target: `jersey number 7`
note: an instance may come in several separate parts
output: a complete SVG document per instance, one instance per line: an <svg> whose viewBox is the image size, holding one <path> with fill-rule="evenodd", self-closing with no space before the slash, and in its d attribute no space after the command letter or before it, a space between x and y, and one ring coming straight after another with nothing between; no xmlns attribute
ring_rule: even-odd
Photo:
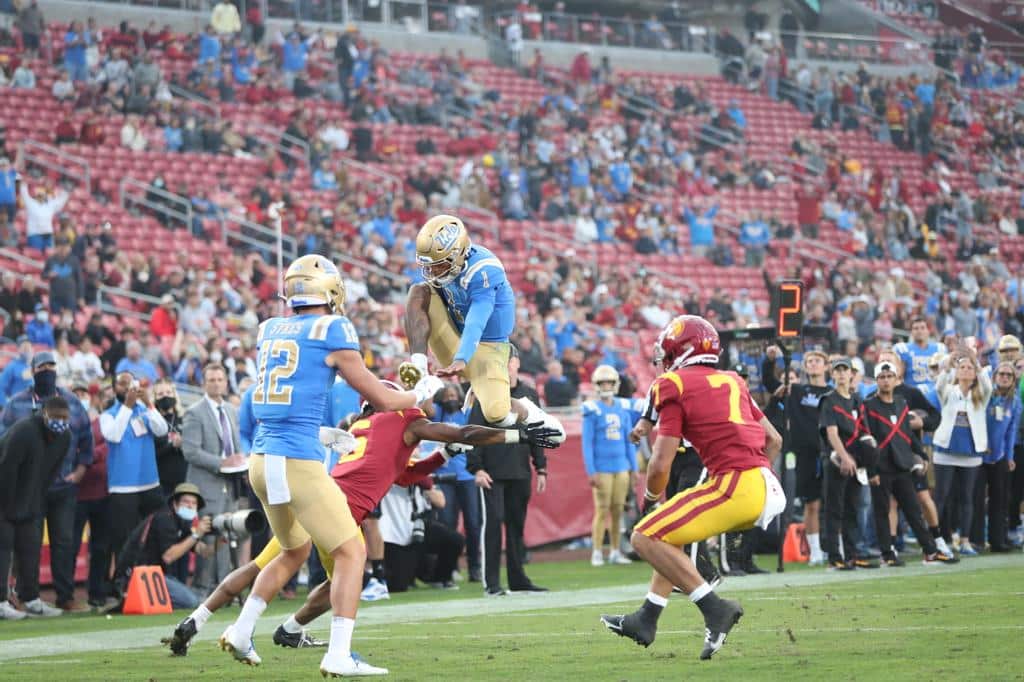
<svg viewBox="0 0 1024 682"><path fill-rule="evenodd" d="M740 424L746 423L742 416L740 403L741 397L741 391L737 380L733 377L729 375L720 373L707 375L706 378L712 389L716 389L727 387L729 392L728 400L729 408L729 413L728 420L733 423Z"/></svg>
<svg viewBox="0 0 1024 682"><path fill-rule="evenodd" d="M290 378L297 370L299 358L299 346L296 341L289 339L278 339L261 345L258 361L258 370L257 387L253 394L253 404L291 404L293 386L280 384Z"/></svg>

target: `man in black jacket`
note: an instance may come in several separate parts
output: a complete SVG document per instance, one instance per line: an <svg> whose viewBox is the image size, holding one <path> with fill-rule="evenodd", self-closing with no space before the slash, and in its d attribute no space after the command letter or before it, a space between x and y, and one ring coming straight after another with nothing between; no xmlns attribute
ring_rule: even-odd
<svg viewBox="0 0 1024 682"><path fill-rule="evenodd" d="M889 522L890 497L894 497L918 540L924 553L924 563L929 564L935 562L953 563L957 560L938 551L933 537L925 524L914 488L911 471L926 466L921 442L913 432L909 421L910 409L906 401L894 392L899 379L898 367L890 362L880 362L875 367L874 374L878 389L877 394L863 404L866 427L877 443L878 455L878 466L869 471L873 509L879 546L883 554L883 559L888 566L903 566L904 562L896 555Z"/></svg>
<svg viewBox="0 0 1024 682"><path fill-rule="evenodd" d="M39 600L39 566L44 500L48 489L69 450L71 440L69 403L62 397L55 396L48 399L39 413L24 418L13 424L0 441L0 620L18 620L28 616L59 616L63 612ZM8 601L8 579L12 556L16 559L17 590L26 612L16 611Z"/></svg>
<svg viewBox="0 0 1024 682"><path fill-rule="evenodd" d="M467 470L475 475L482 499L482 514L484 589L487 596L500 596L507 593L501 586L500 573L502 527L504 523L506 540L506 564L509 589L514 592L542 592L547 590L533 584L524 572L523 565L525 547L523 538L528 504L531 494L530 459L537 473L537 493L543 493L546 487L546 457L541 447L524 444L506 444L477 447L467 452ZM513 345L508 365L512 398L527 397L536 404L539 396L533 388L519 381L518 373L519 363L518 351ZM478 402L473 408L469 420L470 424L487 425Z"/></svg>

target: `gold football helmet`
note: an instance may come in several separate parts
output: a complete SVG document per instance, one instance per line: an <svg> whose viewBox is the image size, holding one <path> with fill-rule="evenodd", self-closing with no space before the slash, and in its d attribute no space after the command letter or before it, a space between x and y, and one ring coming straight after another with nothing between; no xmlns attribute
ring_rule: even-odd
<svg viewBox="0 0 1024 682"><path fill-rule="evenodd" d="M320 255L310 254L297 259L287 269L284 279L284 296L288 305L293 308L306 306L327 305L333 314L344 314L344 307L346 300L346 291L338 269L330 260Z"/></svg>
<svg viewBox="0 0 1024 682"><path fill-rule="evenodd" d="M620 378L618 373L611 365L599 365L593 372L591 378L591 382L597 390L597 395L602 398L614 397L618 392L620 385ZM598 385L604 382L613 382L612 389L602 389Z"/></svg>
<svg viewBox="0 0 1024 682"><path fill-rule="evenodd" d="M420 230L416 239L417 260L424 278L430 285L436 288L442 287L453 281L462 270L466 262L471 244L466 228L459 218L449 215L442 214L429 219Z"/></svg>

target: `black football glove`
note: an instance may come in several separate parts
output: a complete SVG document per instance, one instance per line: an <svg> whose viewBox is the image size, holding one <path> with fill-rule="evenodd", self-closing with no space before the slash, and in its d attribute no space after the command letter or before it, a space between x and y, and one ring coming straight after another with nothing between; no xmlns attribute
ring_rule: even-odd
<svg viewBox="0 0 1024 682"><path fill-rule="evenodd" d="M561 435L561 432L557 429L546 426L543 421L538 421L526 424L519 424L517 428L519 432L519 439L520 443L527 443L547 449L557 448L560 444L552 439Z"/></svg>
<svg viewBox="0 0 1024 682"><path fill-rule="evenodd" d="M661 504L660 500L648 500L645 495L642 499L641 510L641 518L646 516L658 508Z"/></svg>

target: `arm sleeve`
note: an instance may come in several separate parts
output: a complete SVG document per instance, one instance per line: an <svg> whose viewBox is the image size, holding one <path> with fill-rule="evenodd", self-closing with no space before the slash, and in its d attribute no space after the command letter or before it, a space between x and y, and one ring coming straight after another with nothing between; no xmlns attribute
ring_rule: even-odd
<svg viewBox="0 0 1024 682"><path fill-rule="evenodd" d="M243 395L239 409L238 415L240 444L243 452L250 453L255 429L255 421L252 406L252 391L250 390Z"/></svg>
<svg viewBox="0 0 1024 682"><path fill-rule="evenodd" d="M5 508L10 501L16 499L17 492L20 486L20 474L22 470L22 464L32 450L29 443L24 442L19 433L13 432L7 438L0 442L0 497ZM4 508L0 507L0 517Z"/></svg>
<svg viewBox="0 0 1024 682"><path fill-rule="evenodd" d="M428 457L409 465L398 477L394 482L394 485L405 487L415 484L445 464L445 459L439 450Z"/></svg>
<svg viewBox="0 0 1024 682"><path fill-rule="evenodd" d="M761 378L762 384L767 392L772 393L780 387L782 383L775 375L776 364L774 360L766 356L762 361L761 370Z"/></svg>
<svg viewBox="0 0 1024 682"><path fill-rule="evenodd" d="M912 410L920 410L925 412L923 431L927 432L934 432L938 427L941 420L941 412L933 406L919 389L915 388L912 390L908 391L909 403Z"/></svg>
<svg viewBox="0 0 1024 682"><path fill-rule="evenodd" d="M100 417L100 426L101 432L105 440L109 443L120 443L132 417L132 411L122 404L116 415L112 415L108 412L103 413Z"/></svg>
<svg viewBox="0 0 1024 682"><path fill-rule="evenodd" d="M164 418L156 408L149 408L146 414L149 428L152 434L157 437L162 437L167 435L169 428Z"/></svg>
<svg viewBox="0 0 1024 682"><path fill-rule="evenodd" d="M591 476L595 474L595 461L594 442L596 435L596 431L594 421L594 413L588 412L586 407L584 407L581 440L583 461L587 476Z"/></svg>
<svg viewBox="0 0 1024 682"><path fill-rule="evenodd" d="M536 445L531 445L530 448L531 459L533 463L534 469L538 472L546 472L547 466L547 457L544 449Z"/></svg>
<svg viewBox="0 0 1024 682"><path fill-rule="evenodd" d="M190 466L198 466L214 473L219 473L221 458L219 453L212 453L202 449L202 428L199 418L194 410L189 410L185 415L182 425L182 450L184 458L189 462Z"/></svg>
<svg viewBox="0 0 1024 682"><path fill-rule="evenodd" d="M87 467L92 465L94 460L94 442L93 433L90 420L83 410L81 414L74 418L72 423L75 424L76 439L75 458L75 466L83 465Z"/></svg>
<svg viewBox="0 0 1024 682"><path fill-rule="evenodd" d="M453 359L468 362L475 352L486 325L494 310L497 290L496 285L487 288L481 287L472 292L470 307L466 317L459 347ZM478 276L485 276L484 270Z"/></svg>

